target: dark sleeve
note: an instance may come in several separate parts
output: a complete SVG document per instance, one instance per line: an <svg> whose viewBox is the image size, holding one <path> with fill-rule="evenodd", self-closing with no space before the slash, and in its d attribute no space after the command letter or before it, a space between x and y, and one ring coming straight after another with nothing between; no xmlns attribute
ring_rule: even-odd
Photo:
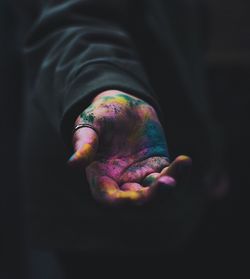
<svg viewBox="0 0 250 279"><path fill-rule="evenodd" d="M143 68L140 62L127 28L129 20L129 11L132 1L116 0L55 0L46 2L42 7L40 15L28 37L25 50L30 76L32 90L34 94L34 101L65 141L69 142L74 121L81 111L88 106L92 99L96 94L109 89L115 89L130 93L142 98L159 110Z"/></svg>

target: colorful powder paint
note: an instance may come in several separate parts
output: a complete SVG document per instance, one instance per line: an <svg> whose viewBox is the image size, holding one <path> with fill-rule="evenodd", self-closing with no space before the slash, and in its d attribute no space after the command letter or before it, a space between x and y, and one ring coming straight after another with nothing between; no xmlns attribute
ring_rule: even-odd
<svg viewBox="0 0 250 279"><path fill-rule="evenodd" d="M84 123L88 123L93 124L95 119L95 117L93 113L89 113L83 112L80 116L83 122Z"/></svg>
<svg viewBox="0 0 250 279"><path fill-rule="evenodd" d="M152 173L159 172L168 165L168 150L163 130L155 112L153 108L144 101L124 93L119 93L109 96L101 96L95 99L93 103L81 114L79 122L89 123L94 126L101 123L99 145L95 159L86 169L87 177L94 196L98 200L107 200L111 201L122 200L127 200L136 201L145 198L146 191L136 190L132 191L128 189L123 191L120 187L125 183L129 182L134 183L141 183L147 175L148 177L144 182L148 185L154 182L155 178L148 176ZM74 158L89 157L92 152L93 146L85 144L80 150L75 153ZM141 187L144 189L148 187Z"/></svg>

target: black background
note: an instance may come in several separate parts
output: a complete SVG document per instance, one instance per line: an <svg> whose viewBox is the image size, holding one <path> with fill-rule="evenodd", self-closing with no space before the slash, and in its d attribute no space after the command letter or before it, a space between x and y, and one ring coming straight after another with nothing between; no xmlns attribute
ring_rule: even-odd
<svg viewBox="0 0 250 279"><path fill-rule="evenodd" d="M216 119L220 124L226 140L226 152L224 163L230 178L230 190L226 196L212 203L194 235L188 244L186 250L202 257L215 260L218 264L235 262L243 264L246 259L245 253L248 249L248 233L247 228L248 218L249 156L249 139L250 71L250 2L246 0L235 1L231 0L210 0L208 4L209 8L209 39L207 43L208 51L206 56L207 68L207 78L210 98ZM1 251L2 257L0 273L2 278L28 278L27 272L28 268L28 232L26 220L24 192L19 182L19 175L17 166L18 150L18 144L20 129L22 90L22 83L21 52L19 46L22 39L18 37L19 20L17 12L9 2L1 0L0 5L0 87L1 93L0 114L1 134L0 138L1 170L0 204L1 216Z"/></svg>

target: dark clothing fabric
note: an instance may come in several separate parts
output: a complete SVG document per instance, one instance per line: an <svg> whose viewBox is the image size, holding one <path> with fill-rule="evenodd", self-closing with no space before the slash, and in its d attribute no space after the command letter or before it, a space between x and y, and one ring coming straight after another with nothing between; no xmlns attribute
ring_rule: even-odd
<svg viewBox="0 0 250 279"><path fill-rule="evenodd" d="M122 253L132 251L176 249L193 230L202 213L205 204L199 188L200 186L198 178L191 186L180 188L167 202L160 205L136 209L112 209L99 206L91 196L83 170L69 169L66 162L72 152L70 140L74 120L89 104L95 95L107 89L118 89L142 98L155 107L165 128L169 149L173 157L182 153L190 155L195 161L196 178L208 163L212 151L209 136L212 126L203 86L203 66L202 61L204 37L201 9L194 1L170 1L80 0L52 1L41 3L39 15L28 37L25 49L28 76L26 110L22 148L22 165L23 181L30 191L33 246L63 249L78 249L86 251L101 251Z"/></svg>

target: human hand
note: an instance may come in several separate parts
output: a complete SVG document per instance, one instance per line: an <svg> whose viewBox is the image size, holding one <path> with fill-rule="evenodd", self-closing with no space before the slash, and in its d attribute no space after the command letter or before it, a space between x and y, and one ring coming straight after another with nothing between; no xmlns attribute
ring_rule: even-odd
<svg viewBox="0 0 250 279"><path fill-rule="evenodd" d="M164 133L155 111L151 106L144 101L129 94L114 90L110 90L102 93L97 96L89 107L83 111L81 115L76 119L75 125L86 124L91 127L83 127L75 131L73 138L73 144L75 152L68 162L73 165L78 164L84 166L92 194L96 200L105 204L114 205L126 203L138 204L142 204L150 200L165 189L167 190L174 188L183 169L190 167L191 163L191 159L185 156L178 156L173 163L169 164L168 152Z"/></svg>

